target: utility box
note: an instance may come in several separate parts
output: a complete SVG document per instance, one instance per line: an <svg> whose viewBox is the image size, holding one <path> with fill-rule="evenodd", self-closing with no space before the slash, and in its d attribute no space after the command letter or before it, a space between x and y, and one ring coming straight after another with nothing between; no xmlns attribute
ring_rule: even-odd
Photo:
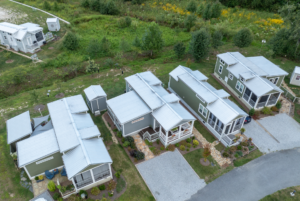
<svg viewBox="0 0 300 201"><path fill-rule="evenodd" d="M60 30L60 26L59 19L57 18L47 18L47 22L46 20L48 26L48 30L51 31L58 31Z"/></svg>
<svg viewBox="0 0 300 201"><path fill-rule="evenodd" d="M290 83L291 85L295 85L300 86L300 67L296 66L290 78Z"/></svg>

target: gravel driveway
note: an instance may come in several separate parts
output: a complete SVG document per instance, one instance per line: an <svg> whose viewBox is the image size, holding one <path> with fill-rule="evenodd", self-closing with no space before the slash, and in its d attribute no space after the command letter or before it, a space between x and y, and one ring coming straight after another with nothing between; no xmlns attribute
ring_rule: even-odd
<svg viewBox="0 0 300 201"><path fill-rule="evenodd" d="M284 113L282 113L277 115L273 116L266 117L256 121L252 120L252 122L248 124L244 125L244 127L246 130L245 135L252 138L254 143L259 149L261 152L266 153L283 150L290 149L297 147L300 147L300 124L292 118Z"/></svg>

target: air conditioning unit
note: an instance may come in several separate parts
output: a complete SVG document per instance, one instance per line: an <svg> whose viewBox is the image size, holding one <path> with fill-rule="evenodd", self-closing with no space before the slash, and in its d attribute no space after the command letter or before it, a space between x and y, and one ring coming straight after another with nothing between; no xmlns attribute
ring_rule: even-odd
<svg viewBox="0 0 300 201"><path fill-rule="evenodd" d="M95 111L95 116L97 116L101 114L102 113L98 110L99 111Z"/></svg>

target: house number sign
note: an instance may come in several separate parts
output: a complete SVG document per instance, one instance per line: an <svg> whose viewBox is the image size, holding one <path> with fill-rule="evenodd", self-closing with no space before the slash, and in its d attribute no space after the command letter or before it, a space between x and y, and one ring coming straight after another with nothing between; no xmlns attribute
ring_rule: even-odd
<svg viewBox="0 0 300 201"><path fill-rule="evenodd" d="M140 118L136 120L132 121L132 125L133 124L140 121L144 120L144 117L143 117L141 118Z"/></svg>

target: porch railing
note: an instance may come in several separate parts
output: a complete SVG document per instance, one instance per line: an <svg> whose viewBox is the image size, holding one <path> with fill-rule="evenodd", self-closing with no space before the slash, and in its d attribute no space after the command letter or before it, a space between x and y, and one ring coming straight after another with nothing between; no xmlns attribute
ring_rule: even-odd
<svg viewBox="0 0 300 201"><path fill-rule="evenodd" d="M266 100L265 102L261 102L257 104L257 108L264 107L266 104Z"/></svg>
<svg viewBox="0 0 300 201"><path fill-rule="evenodd" d="M208 121L209 124L213 129L215 125L215 121L213 121L213 120L209 118Z"/></svg>
<svg viewBox="0 0 300 201"><path fill-rule="evenodd" d="M93 181L92 177L88 178L83 178L85 179L81 181L77 181L76 186L77 189L79 189L92 183L93 183Z"/></svg>
<svg viewBox="0 0 300 201"><path fill-rule="evenodd" d="M274 105L276 103L277 99L278 98L270 98L267 104L269 106L270 105Z"/></svg>
<svg viewBox="0 0 300 201"><path fill-rule="evenodd" d="M244 92L243 99L248 102L249 98L249 96L245 93Z"/></svg>
<svg viewBox="0 0 300 201"><path fill-rule="evenodd" d="M158 139L159 137L159 132L157 132L153 134L149 134L149 133L147 130L143 135L143 140L147 140L146 139L150 142L152 142Z"/></svg>
<svg viewBox="0 0 300 201"><path fill-rule="evenodd" d="M103 171L99 173L94 174L94 177L95 181L98 181L109 176L110 175L110 171L108 170L104 170L106 171Z"/></svg>

